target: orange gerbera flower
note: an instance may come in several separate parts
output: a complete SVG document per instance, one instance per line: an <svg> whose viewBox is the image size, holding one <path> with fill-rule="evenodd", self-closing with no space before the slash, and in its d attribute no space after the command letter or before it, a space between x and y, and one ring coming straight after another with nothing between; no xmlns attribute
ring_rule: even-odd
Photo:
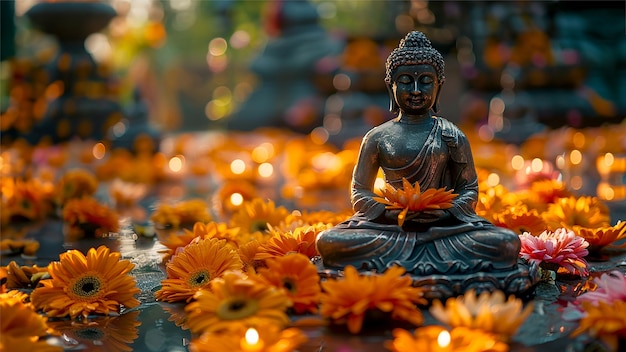
<svg viewBox="0 0 626 352"><path fill-rule="evenodd" d="M613 226L607 226L596 228L589 228L578 226L573 226L573 231L579 236L584 238L589 244L588 250L592 252L596 252L605 247L615 242L626 238L626 221L622 221ZM626 244L624 244L619 247L625 246Z"/></svg>
<svg viewBox="0 0 626 352"><path fill-rule="evenodd" d="M277 226L289 215L289 211L284 206L276 206L272 200L265 201L259 198L255 198L248 202L244 202L241 207L232 216L230 222L231 227L237 227L241 229L239 243L244 243L253 238L263 237L268 229L268 224L271 226Z"/></svg>
<svg viewBox="0 0 626 352"><path fill-rule="evenodd" d="M246 279L241 273L233 272L227 272L220 278L211 281L211 290L201 290L196 293L194 302L189 303L185 308L188 317L187 324L193 333L229 331L243 327L277 324L280 328L285 326L290 322L286 312L290 302L285 293L272 286L263 284L255 280Z"/></svg>
<svg viewBox="0 0 626 352"><path fill-rule="evenodd" d="M242 263L236 251L226 246L226 241L215 238L207 238L192 242L186 246L169 261L166 266L167 279L162 280L162 288L156 291L155 295L158 300L169 302L174 302L184 300L188 302L192 299L195 293L201 289L208 288L211 280L220 277L228 270L242 270Z"/></svg>
<svg viewBox="0 0 626 352"><path fill-rule="evenodd" d="M534 201L538 203L547 204L556 202L558 199L572 196L572 194L566 187L565 183L561 181L555 180L540 180L532 182L530 186L530 193Z"/></svg>
<svg viewBox="0 0 626 352"><path fill-rule="evenodd" d="M398 217L398 225L402 226L407 217L408 211L417 212L425 210L440 209L448 209L452 207L452 200L459 194L454 194L452 189L447 191L443 188L437 189L431 188L421 192L419 183L416 182L414 186L407 180L403 177L402 182L402 189L397 189L387 182L381 191L384 198L380 197L373 197L373 199L386 205L386 209L393 209L402 210Z"/></svg>
<svg viewBox="0 0 626 352"><path fill-rule="evenodd" d="M51 205L52 191L43 183L36 179L23 180L19 179L13 179L2 177L2 207L5 218L11 221L36 221L44 219L49 213L51 209Z"/></svg>
<svg viewBox="0 0 626 352"><path fill-rule="evenodd" d="M263 281L280 289L283 289L288 297L293 302L293 310L298 314L309 313L316 313L321 294L320 279L317 268L306 255L297 253L287 255L266 260L266 267L258 269L259 278L263 279Z"/></svg>
<svg viewBox="0 0 626 352"><path fill-rule="evenodd" d="M228 179L214 194L212 202L218 212L221 216L228 217L238 210L244 203L258 197L258 190L253 184L245 180L228 181Z"/></svg>
<svg viewBox="0 0 626 352"><path fill-rule="evenodd" d="M476 207L476 213L480 216L485 218L490 221L493 221L492 214L502 211L506 208L507 203L507 199L511 197L511 193L502 185L499 184L484 190L479 190L478 199Z"/></svg>
<svg viewBox="0 0 626 352"><path fill-rule="evenodd" d="M599 339L606 344L609 351L618 351L618 340L626 338L626 301L617 301L607 302L599 300L594 302L586 301L582 302L582 307L585 313L583 317L579 322L579 326L572 334L572 336L577 336L584 333L588 333L591 337Z"/></svg>
<svg viewBox="0 0 626 352"><path fill-rule="evenodd" d="M439 300L435 300L430 309L431 314L438 320L447 325L453 327L465 327L473 329L478 329L497 335L500 340L506 342L513 336L532 311L532 303L523 308L523 302L512 295L506 301L505 294L501 291L495 291L491 293L485 291L476 296L475 290L470 290L463 295L456 298L448 298L445 308Z"/></svg>
<svg viewBox="0 0 626 352"><path fill-rule="evenodd" d="M8 251L12 254L22 254L26 256L34 256L39 248L40 246L39 241L31 239L19 239L17 240L13 239L8 238L0 240L0 250L4 251Z"/></svg>
<svg viewBox="0 0 626 352"><path fill-rule="evenodd" d="M492 214L493 224L497 226L507 228L519 234L526 232L538 234L546 230L547 225L545 223L541 215L534 209L529 210L525 204L519 204L512 207L508 207L504 210L498 213Z"/></svg>
<svg viewBox="0 0 626 352"><path fill-rule="evenodd" d="M8 351L25 352L30 351L59 352L63 351L62 347L49 345L46 341L39 341L39 337L47 335L47 319L38 314L27 304L25 304L20 296L13 296L6 294L0 294L0 328L0 351Z"/></svg>
<svg viewBox="0 0 626 352"><path fill-rule="evenodd" d="M254 271L258 263L254 259L256 255L261 244L259 241L255 240L248 241L250 242L240 244L238 249L238 253L243 263L243 271Z"/></svg>
<svg viewBox="0 0 626 352"><path fill-rule="evenodd" d="M286 232L294 229L298 227L309 226L337 225L339 223L347 219L354 214L352 209L345 209L347 210L336 212L338 211L317 210L319 211L294 210L286 218L284 223L278 226L274 227L274 229Z"/></svg>
<svg viewBox="0 0 626 352"><path fill-rule="evenodd" d="M311 258L319 255L315 243L318 234L323 231L333 226L332 225L319 223L317 226L308 226L296 228L295 230L284 233L273 231L269 231L274 235L269 239L260 245L254 258L256 260L264 260L270 258L283 256L289 253L301 253Z"/></svg>
<svg viewBox="0 0 626 352"><path fill-rule="evenodd" d="M350 332L356 334L361 330L367 311L378 311L391 314L392 318L409 322L419 326L423 320L422 314L417 305L426 303L421 288L412 287L412 279L408 276L403 276L405 269L401 267L391 267L384 274L362 275L352 266L346 266L343 278L322 282L321 309L321 316L332 319L334 323L342 324L346 323Z"/></svg>
<svg viewBox="0 0 626 352"><path fill-rule="evenodd" d="M96 249L90 248L86 256L77 250L70 250L61 254L59 262L52 262L47 266L51 279L39 281L42 285L34 290L31 295L31 302L37 309L41 309L48 317L64 317L68 315L73 319L80 315L86 318L91 313L107 314L120 311L120 305L130 308L138 306L140 302L133 296L140 292L133 277L129 275L134 266L129 260L120 260L120 253L111 251L105 246L101 246Z"/></svg>
<svg viewBox="0 0 626 352"><path fill-rule="evenodd" d="M157 225L164 228L171 228L176 229L199 222L209 222L212 218L208 211L208 206L202 199L190 199L174 204L167 204L165 203L159 204L151 216L151 220Z"/></svg>
<svg viewBox="0 0 626 352"><path fill-rule="evenodd" d="M98 188L99 183L94 174L85 169L78 168L67 171L60 179L56 187L57 193L55 198L57 203L61 205L71 199L80 198L87 196L92 196Z"/></svg>
<svg viewBox="0 0 626 352"><path fill-rule="evenodd" d="M241 345L243 340L252 346L259 346L253 351L264 352L290 352L298 349L296 348L308 340L306 336L300 329L294 328L282 329L274 324L267 324L248 328L242 328L224 333L204 333L198 338L192 340L190 346L190 351L195 352L226 352L241 351Z"/></svg>
<svg viewBox="0 0 626 352"><path fill-rule="evenodd" d="M57 333L62 336L64 340L75 341L86 348L86 350L97 352L129 352L133 350L130 345L139 337L138 328L142 323L138 320L140 311L131 311L119 316L111 316L92 318L81 321L68 321L64 320L56 321L52 321L48 323L49 327Z"/></svg>
<svg viewBox="0 0 626 352"><path fill-rule="evenodd" d="M101 203L93 197L85 197L83 198L75 198L68 200L63 209L63 220L67 226L67 230L66 234L71 241L79 239L83 237L92 235L96 237L101 237L111 232L117 232L119 228L119 216L116 211Z"/></svg>
<svg viewBox="0 0 626 352"><path fill-rule="evenodd" d="M407 330L398 328L393 330L394 340L385 342L385 347L394 352L435 351L493 352L505 352L509 350L509 346L505 343L497 340L493 335L478 329L472 329L465 327L457 327L449 331L443 327L434 325L419 328L412 334Z"/></svg>
<svg viewBox="0 0 626 352"><path fill-rule="evenodd" d="M576 225L589 228L595 228L609 226L609 222L610 218L607 206L595 197L582 196L578 198L574 197L560 198L556 202L549 205L548 210L542 213L543 218L547 225L549 230L554 231L558 228L563 227L570 229Z"/></svg>
<svg viewBox="0 0 626 352"><path fill-rule="evenodd" d="M193 227L192 232L184 228L182 233L170 233L166 238L165 236L159 237L161 244L168 248L158 251L163 254L163 261L167 261L177 250L179 248L184 247L197 238L213 238L224 239L231 243L236 247L236 236L240 229L233 228L229 228L226 224L213 222L206 223L196 222Z"/></svg>
<svg viewBox="0 0 626 352"><path fill-rule="evenodd" d="M42 268L35 265L31 267L27 266L20 266L14 261L12 261L6 266L7 274L6 288L11 289L32 289L36 287L41 279L49 278L47 266Z"/></svg>

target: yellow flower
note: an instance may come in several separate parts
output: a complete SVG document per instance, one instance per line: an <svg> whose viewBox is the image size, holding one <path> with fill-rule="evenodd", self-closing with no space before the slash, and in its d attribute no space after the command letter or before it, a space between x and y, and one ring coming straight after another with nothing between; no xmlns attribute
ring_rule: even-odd
<svg viewBox="0 0 626 352"><path fill-rule="evenodd" d="M273 324L267 324L263 325L258 325L253 328L239 328L235 331L231 331L224 333L205 333L191 341L190 348L190 352L233 352L242 351L242 341L254 340L257 345L262 347L254 351L263 352L289 352L297 350L297 347L307 341L306 335L300 330L296 328L288 328L283 330L279 327Z"/></svg>
<svg viewBox="0 0 626 352"><path fill-rule="evenodd" d="M215 238L206 238L191 243L186 246L169 261L166 266L167 278L162 281L162 288L156 291L155 295L158 300L169 302L174 302L184 300L188 302L192 299L195 293L201 289L208 288L211 280L220 277L228 270L242 270L242 264L236 251L226 246L226 241Z"/></svg>
<svg viewBox="0 0 626 352"><path fill-rule="evenodd" d="M622 339L626 338L626 301L617 300L610 302L599 300L595 302L585 301L581 303L585 314L579 322L579 326L572 334L573 337L585 333L589 334L591 337L599 339L606 344L609 351L618 351L618 339Z"/></svg>
<svg viewBox="0 0 626 352"><path fill-rule="evenodd" d="M312 258L319 255L315 243L317 235L324 230L333 227L329 224L320 224L316 226L307 226L297 228L293 231L282 233L283 232L269 231L274 235L265 242L260 245L254 258L256 260L264 260L270 258L279 257L289 253L300 253Z"/></svg>
<svg viewBox="0 0 626 352"><path fill-rule="evenodd" d="M41 279L49 278L47 267L42 268L35 265L31 267L25 266L19 267L15 261L11 261L7 266L7 276L6 287L9 289L32 289L36 287Z"/></svg>
<svg viewBox="0 0 626 352"><path fill-rule="evenodd" d="M159 204L151 216L151 219L155 224L165 228L172 228L176 229L184 226L193 224L197 222L207 222L211 221L211 215L209 214L207 205L202 199L191 199L174 204Z"/></svg>
<svg viewBox="0 0 626 352"><path fill-rule="evenodd" d="M310 313L316 313L320 298L321 288L319 283L320 279L317 268L310 260L308 256L298 253L287 255L266 260L266 267L257 269L260 278L267 283L285 291L286 294L293 304L293 309L297 314Z"/></svg>
<svg viewBox="0 0 626 352"><path fill-rule="evenodd" d="M265 232L269 229L268 225L273 226L279 225L289 215L289 211L283 206L276 206L272 200L265 201L259 198L255 198L248 202L245 202L233 215L230 220L231 227L236 227L241 229L239 243L244 243L257 236L262 237Z"/></svg>
<svg viewBox="0 0 626 352"><path fill-rule="evenodd" d="M120 311L120 305L130 308L138 306L140 302L133 296L140 292L133 277L129 275L134 266L129 260L120 260L120 253L111 251L105 246L101 246L96 249L90 248L86 256L77 250L70 250L60 255L60 261L49 263L48 268L51 279L39 281L42 285L34 290L31 295L31 302L37 309L41 309L48 317L64 317L68 315L73 319L80 315L86 318L90 313L103 314L116 313Z"/></svg>
<svg viewBox="0 0 626 352"><path fill-rule="evenodd" d="M48 323L49 327L65 339L69 340L73 340L85 347L85 350L96 352L128 352L132 351L131 345L138 337L138 327L142 323L138 320L140 311L131 311L119 316L112 316L92 318L81 321L70 321L62 320L52 321Z"/></svg>
<svg viewBox="0 0 626 352"><path fill-rule="evenodd" d="M81 198L85 196L92 196L98 188L99 183L94 174L85 169L76 168L68 171L61 177L56 186L57 193L55 197L57 204L64 205L68 200L76 198Z"/></svg>
<svg viewBox="0 0 626 352"><path fill-rule="evenodd" d="M597 228L588 228L576 225L572 227L573 231L579 236L584 238L589 244L589 251L597 251L615 242L626 238L626 221L622 221L613 226L605 226Z"/></svg>
<svg viewBox="0 0 626 352"><path fill-rule="evenodd" d="M451 190L446 191L444 188L437 189L431 188L421 192L420 185L416 182L414 186L409 183L404 177L402 180L403 185L401 189L397 189L387 182L382 190L383 197L374 197L373 199L386 205L386 209L395 209L402 210L398 217L398 225L402 226L407 217L408 211L417 212L430 209L447 209L452 207L452 201L457 195Z"/></svg>
<svg viewBox="0 0 626 352"><path fill-rule="evenodd" d="M476 213L480 216L485 218L488 220L493 221L492 214L499 212L506 209L507 199L511 197L511 193L502 185L498 184L496 186L485 189L479 189L478 200L476 207Z"/></svg>
<svg viewBox="0 0 626 352"><path fill-rule="evenodd" d="M378 311L391 314L391 318L409 322L415 325L420 325L424 319L417 305L426 303L421 288L412 287L412 279L408 276L403 276L405 270L401 267L391 267L384 274L360 275L354 267L346 266L343 278L322 282L321 315L330 319L337 324L347 324L348 330L355 335L360 331L364 322L366 311Z"/></svg>
<svg viewBox="0 0 626 352"><path fill-rule="evenodd" d="M550 204L547 210L542 215L550 231L554 231L560 227L564 227L570 229L576 225L589 228L594 228L608 226L610 218L607 206L595 197L583 196L578 198L574 197L562 198L558 199L555 203Z"/></svg>
<svg viewBox="0 0 626 352"><path fill-rule="evenodd" d="M451 352L455 351L472 352L507 352L509 348L507 344L498 340L492 335L484 331L462 327L457 327L448 332L444 327L433 325L416 329L413 335L407 330L397 328L393 330L394 340L385 342L385 347L394 352L436 351L447 351Z"/></svg>
<svg viewBox="0 0 626 352"><path fill-rule="evenodd" d="M67 226L67 236L70 241L76 240L86 236L102 237L110 232L117 232L119 228L119 215L112 209L91 197L85 197L83 198L73 198L67 201L63 209L63 220Z"/></svg>
<svg viewBox="0 0 626 352"><path fill-rule="evenodd" d="M434 318L451 327L465 327L473 329L479 329L497 335L499 339L506 342L514 335L522 324L532 311L532 304L529 304L524 308L521 300L516 298L512 295L505 301L505 295L502 291L484 292L477 296L474 290L470 290L460 297L447 299L445 308L439 300L435 300L431 306L430 311Z"/></svg>
<svg viewBox="0 0 626 352"><path fill-rule="evenodd" d="M10 293L0 294L0 351L52 351L56 351L60 352L64 349L60 347L48 345L46 341L39 341L39 337L47 336L47 329L46 318L36 313L29 305L24 303L22 295L14 295Z"/></svg>
<svg viewBox="0 0 626 352"><path fill-rule="evenodd" d="M267 324L276 324L282 328L290 322L285 310L289 307L289 300L283 291L271 286L262 284L255 280L246 279L241 273L233 272L226 272L222 278L215 279L211 283L211 290L201 290L196 293L194 302L189 303L185 308L188 317L187 324L193 333L229 331L242 326L259 326Z"/></svg>
<svg viewBox="0 0 626 352"><path fill-rule="evenodd" d="M546 230L547 226L539 213L534 209L529 210L527 206L523 204L518 204L518 205L506 208L502 211L491 215L493 219L492 223L497 226L510 229L516 233L520 234L527 232L534 234L539 234Z"/></svg>

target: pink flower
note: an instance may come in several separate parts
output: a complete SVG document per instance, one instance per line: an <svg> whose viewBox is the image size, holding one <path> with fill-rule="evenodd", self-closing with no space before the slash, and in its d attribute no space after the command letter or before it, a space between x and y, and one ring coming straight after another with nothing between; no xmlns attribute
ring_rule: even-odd
<svg viewBox="0 0 626 352"><path fill-rule="evenodd" d="M607 273L603 273L600 277L593 280L597 285L597 289L594 291L587 292L579 296L578 301L587 301L592 302L603 301L609 303L616 301L626 301L626 275L616 270Z"/></svg>
<svg viewBox="0 0 626 352"><path fill-rule="evenodd" d="M576 235L573 231L563 228L559 228L555 232L545 231L538 236L534 236L530 233L526 232L519 236L521 241L522 247L520 253L520 257L538 265L552 263L564 268L573 274L588 275L588 263L584 258L588 253L587 247L590 245L584 238Z"/></svg>

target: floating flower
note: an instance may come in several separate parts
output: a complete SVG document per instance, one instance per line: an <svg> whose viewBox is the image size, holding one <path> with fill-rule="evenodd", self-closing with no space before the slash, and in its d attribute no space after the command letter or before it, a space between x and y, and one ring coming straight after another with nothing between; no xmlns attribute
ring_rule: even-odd
<svg viewBox="0 0 626 352"><path fill-rule="evenodd" d="M171 233L167 236L160 236L160 242L167 248L158 252L163 253L163 262L167 261L178 249L184 247L197 238L210 238L225 239L236 248L236 235L238 234L239 230L235 228L229 228L226 224L213 222L206 223L196 222L193 227L192 232L184 228L182 233Z"/></svg>
<svg viewBox="0 0 626 352"><path fill-rule="evenodd" d="M239 242L244 243L256 236L261 236L269 229L268 225L273 226L279 225L289 215L289 211L283 206L276 206L272 200L265 201L259 198L257 198L245 203L233 215L230 220L231 227L236 227L241 229Z"/></svg>
<svg viewBox="0 0 626 352"><path fill-rule="evenodd" d="M594 302L586 301L582 302L582 308L584 311L584 316L579 322L579 326L572 334L573 337L586 333L592 337L600 340L607 346L609 351L618 351L618 340L626 338L626 301L619 300L608 302L600 300Z"/></svg>
<svg viewBox="0 0 626 352"><path fill-rule="evenodd" d="M50 351L61 352L63 348L49 345L46 341L40 341L39 338L47 335L47 328L46 318L36 313L29 305L24 303L22 295L14 295L11 293L0 294L0 337L0 351L42 351L46 352Z"/></svg>
<svg viewBox="0 0 626 352"><path fill-rule="evenodd" d="M105 246L101 246L96 249L90 248L86 256L77 250L70 250L60 255L60 261L49 263L48 268L51 279L39 281L42 285L34 290L31 295L31 301L36 308L43 310L48 317L64 317L68 315L73 319L81 315L85 318L92 313L101 314L118 313L121 305L130 308L138 306L140 302L133 296L140 292L133 277L129 275L134 266L129 260L120 260L120 253L111 251Z"/></svg>
<svg viewBox="0 0 626 352"><path fill-rule="evenodd" d="M227 180L215 193L213 199L213 204L214 206L222 216L230 216L235 212L246 202L258 197L258 191L253 184L245 180L229 181Z"/></svg>
<svg viewBox="0 0 626 352"><path fill-rule="evenodd" d="M94 174L87 170L78 168L70 170L63 174L56 186L57 193L55 197L57 204L61 205L65 204L68 200L88 196L93 196L98 188L99 183Z"/></svg>
<svg viewBox="0 0 626 352"><path fill-rule="evenodd" d="M385 347L394 352L434 351L449 352L457 351L470 352L505 352L509 350L509 346L505 343L496 339L493 335L484 331L461 326L448 331L443 327L434 325L419 328L412 334L407 330L398 328L393 330L394 340L385 342Z"/></svg>
<svg viewBox="0 0 626 352"><path fill-rule="evenodd" d="M416 182L414 186L407 180L403 177L402 181L403 185L402 189L397 189L387 182L382 190L383 197L374 197L373 199L386 205L385 209L393 209L402 210L398 217L398 225L402 226L407 217L408 211L417 212L425 210L442 209L447 209L452 207L452 200L458 195L453 193L453 190L446 190L443 188L437 189L431 188L421 192L419 183Z"/></svg>
<svg viewBox="0 0 626 352"><path fill-rule="evenodd" d="M474 290L470 290L463 295L456 298L449 298L446 302L445 307L439 300L435 300L431 306L430 311L434 318L447 325L454 328L459 327L466 327L472 329L478 329L488 333L492 333L496 335L498 339L505 342L510 340L515 334L521 325L532 312L532 303L523 308L523 302L512 295L507 299L502 291L486 292L482 292L478 296Z"/></svg>
<svg viewBox="0 0 626 352"><path fill-rule="evenodd" d="M626 238L626 221L622 221L613 226L605 226L597 228L587 228L579 226L573 226L572 229L577 235L585 239L589 244L589 251L596 252L609 245L615 242Z"/></svg>
<svg viewBox="0 0 626 352"><path fill-rule="evenodd" d="M283 289L288 297L293 302L293 309L296 314L311 313L316 313L321 294L320 279L317 268L305 254L295 253L269 259L265 263L267 267L259 268L258 273L260 278L267 283L280 289Z"/></svg>
<svg viewBox="0 0 626 352"><path fill-rule="evenodd" d="M566 198L572 196L571 192L567 188L565 183L561 181L550 179L546 180L539 180L531 183L529 192L533 199L534 203L544 204L548 204L557 202L560 198Z"/></svg>
<svg viewBox="0 0 626 352"><path fill-rule="evenodd" d="M322 316L332 319L335 324L347 324L348 330L355 335L361 330L367 311L378 311L390 314L392 319L406 321L415 325L420 325L424 319L417 305L426 303L421 288L412 287L412 279L408 276L403 276L405 269L401 267L391 267L384 274L362 275L352 266L346 266L343 278L322 282L321 308L320 312Z"/></svg>
<svg viewBox="0 0 626 352"><path fill-rule="evenodd" d="M36 179L21 180L2 177L1 181L2 208L4 223L12 222L37 221L44 219L51 211L51 203L53 191L52 185L49 185Z"/></svg>
<svg viewBox="0 0 626 352"><path fill-rule="evenodd" d="M504 211L493 214L492 217L494 225L510 229L516 233L521 234L525 232L536 233L540 233L546 230L546 225L541 216L535 209L529 210L526 205L518 204L517 206L507 207Z"/></svg>
<svg viewBox="0 0 626 352"><path fill-rule="evenodd" d="M301 211L297 210L293 211L286 217L285 222L278 226L272 227L276 230L287 232L288 231L294 230L299 227L308 226L314 226L335 225L346 220L353 215L353 209L347 209L343 211L328 211L324 210L310 211L305 210Z"/></svg>
<svg viewBox="0 0 626 352"><path fill-rule="evenodd" d="M273 236L260 245L254 258L256 260L264 260L270 258L283 256L289 253L300 253L306 255L309 259L319 255L316 246L316 238L319 233L333 226L332 225L319 223L317 226L308 226L296 228L295 230L284 233L272 231Z"/></svg>
<svg viewBox="0 0 626 352"><path fill-rule="evenodd" d="M6 266L7 274L6 288L10 289L32 289L36 287L41 279L45 279L49 278L47 266L42 268L35 265L31 267L27 266L18 266L15 261L12 261Z"/></svg>
<svg viewBox="0 0 626 352"><path fill-rule="evenodd" d="M609 222L610 218L607 206L595 197L584 196L577 198L575 197L561 198L549 205L548 210L542 213L543 218L547 225L549 230L553 231L560 227L571 228L576 225L588 228L595 228L609 226Z"/></svg>
<svg viewBox="0 0 626 352"><path fill-rule="evenodd" d="M588 253L587 248L589 244L584 238L575 235L573 231L563 228L559 228L555 232L545 231L538 236L534 236L529 233L525 233L519 236L521 243L520 257L530 262L545 266L557 265L564 268L569 272L573 274L588 275L588 263L584 258Z"/></svg>
<svg viewBox="0 0 626 352"><path fill-rule="evenodd" d="M140 183L133 183L124 181L116 177L110 185L109 190L109 194L114 203L118 207L124 207L131 206L135 204L146 195L148 189L146 184Z"/></svg>
<svg viewBox="0 0 626 352"><path fill-rule="evenodd" d="M64 207L62 216L63 220L66 225L66 234L69 240L76 240L88 236L102 237L106 235L110 232L117 232L119 228L119 216L115 211L92 197L85 197L83 198L75 198L68 200Z"/></svg>
<svg viewBox="0 0 626 352"><path fill-rule="evenodd" d="M68 321L62 320L52 321L48 323L49 327L57 333L62 336L64 340L75 341L86 348L86 350L97 352L129 352L133 350L130 345L138 338L138 328L142 323L138 320L140 311L131 311L119 316L111 316L92 318L81 321Z"/></svg>
<svg viewBox="0 0 626 352"><path fill-rule="evenodd" d="M151 216L151 220L156 224L164 228L171 228L175 229L200 222L207 222L211 221L211 216L208 211L207 205L202 199L191 199L174 204L167 204L165 203L159 204Z"/></svg>
<svg viewBox="0 0 626 352"><path fill-rule="evenodd" d="M265 285L257 281L245 278L242 274L235 272L226 272L222 278L214 279L211 283L211 290L199 290L194 297L195 301L188 304L184 309L188 316L187 324L193 333L230 331L245 326L259 326L273 324L283 327L290 323L286 311L290 302L284 292L272 286Z"/></svg>
<svg viewBox="0 0 626 352"><path fill-rule="evenodd" d="M190 348L190 352L230 352L254 350L260 352L289 352L297 350L297 347L307 341L306 335L300 330L296 328L288 328L283 330L278 326L271 324L265 324L263 325L257 325L253 328L239 328L235 331L231 331L223 333L205 333L191 341ZM243 343L248 343L251 347L247 350L242 349Z"/></svg>
<svg viewBox="0 0 626 352"><path fill-rule="evenodd" d="M169 261L166 266L167 279L162 280L162 288L156 291L155 295L158 300L169 302L175 302L184 300L188 302L192 299L195 293L201 289L208 289L211 280L220 277L228 270L242 270L242 264L236 251L226 246L226 241L215 238L208 238L195 241L186 246Z"/></svg>
<svg viewBox="0 0 626 352"><path fill-rule="evenodd" d="M40 246L39 241L31 239L22 239L16 240L7 238L0 240L0 250L5 254L19 254L23 254L27 256L34 256L39 248Z"/></svg>

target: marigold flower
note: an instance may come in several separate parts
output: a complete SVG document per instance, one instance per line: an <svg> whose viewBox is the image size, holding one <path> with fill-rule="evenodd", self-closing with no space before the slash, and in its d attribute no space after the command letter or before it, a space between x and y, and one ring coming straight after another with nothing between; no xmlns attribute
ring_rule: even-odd
<svg viewBox="0 0 626 352"><path fill-rule="evenodd" d="M312 258L319 255L316 245L317 234L333 226L321 223L317 226L308 226L296 228L295 230L284 233L273 231L269 231L273 236L260 245L254 258L256 260L264 260L270 258L283 256L289 253L300 253Z"/></svg>
<svg viewBox="0 0 626 352"><path fill-rule="evenodd" d="M407 330L398 328L393 330L394 339L390 341L385 341L385 347L394 352L435 351L453 351L476 352L505 352L509 350L509 346L505 343L496 339L492 334L478 329L473 329L463 326L457 327L449 331L443 327L434 325L419 328L412 334Z"/></svg>
<svg viewBox="0 0 626 352"><path fill-rule="evenodd" d="M242 270L242 264L236 251L226 246L226 241L215 238L206 238L193 242L182 248L166 265L167 278L162 281L162 288L155 292L155 297L159 300L168 302L185 301L189 302L200 289L208 288L211 280L222 276L228 270Z"/></svg>
<svg viewBox="0 0 626 352"><path fill-rule="evenodd" d="M272 200L265 201L259 198L255 198L250 201L244 202L241 207L233 215L230 220L230 227L240 228L239 244L247 242L251 239L262 239L264 235L267 235L268 225L273 226L279 225L289 215L289 211L284 206L276 206Z"/></svg>
<svg viewBox="0 0 626 352"><path fill-rule="evenodd" d="M186 225L194 224L197 222L203 222L205 223L211 221L211 216L208 211L207 205L202 199L191 199L174 204L167 204L165 203L159 204L151 216L151 220L156 224L162 227L177 229Z"/></svg>
<svg viewBox="0 0 626 352"><path fill-rule="evenodd" d="M103 314L108 314L112 312L119 312L121 304L129 309L138 306L140 302L133 296L140 292L133 277L129 275L134 266L129 260L120 260L121 255L117 252L112 252L105 246L101 246L96 249L90 248L86 256L77 250L70 250L60 255L60 261L50 263L47 268L52 279L40 280L41 286L36 288L31 295L31 302L37 309L41 309L48 317L64 317L68 315L73 319L81 315L86 318L90 313Z"/></svg>
<svg viewBox="0 0 626 352"><path fill-rule="evenodd" d="M573 231L563 228L559 228L555 232L545 231L538 236L534 236L527 232L519 236L521 243L520 257L530 262L540 265L553 264L562 267L572 274L588 275L588 263L584 258L588 253L587 248L589 244L584 238L575 235Z"/></svg>
<svg viewBox="0 0 626 352"><path fill-rule="evenodd" d="M222 278L214 279L211 283L210 290L199 290L194 297L195 301L188 304L185 308L188 317L187 324L193 333L230 331L235 330L243 326L260 326L268 324L275 324L283 328L290 322L286 312L290 302L285 293L272 286L263 284L257 281L245 278L243 274L231 271L224 274Z"/></svg>
<svg viewBox="0 0 626 352"><path fill-rule="evenodd" d="M192 340L190 346L190 351L195 352L225 352L242 351L241 346L241 340L254 339L256 344L261 347L255 351L262 352L289 352L297 350L298 346L307 341L306 335L300 330L296 328L288 328L283 330L278 326L271 324L257 325L252 328L239 328L234 331L222 333L204 333L198 338ZM254 329L251 336L250 329Z"/></svg>
<svg viewBox="0 0 626 352"><path fill-rule="evenodd" d="M76 168L68 171L64 174L62 176L58 182L56 187L57 193L55 197L57 204L63 205L70 199L93 196L98 188L99 183L94 174L85 169Z"/></svg>
<svg viewBox="0 0 626 352"><path fill-rule="evenodd" d="M316 313L321 294L320 279L317 268L305 254L295 253L269 259L265 261L266 267L258 269L259 278L268 284L284 290L286 294L293 304L293 309L296 314L311 313Z"/></svg>
<svg viewBox="0 0 626 352"><path fill-rule="evenodd" d="M600 300L594 302L586 301L582 302L582 308L584 311L584 316L579 322L579 326L572 334L573 337L586 333L591 337L599 339L607 346L609 351L618 351L618 340L626 338L626 301L618 300L610 302Z"/></svg>
<svg viewBox="0 0 626 352"><path fill-rule="evenodd" d="M484 291L477 296L475 290L470 290L463 295L456 298L450 298L446 301L445 308L440 300L435 300L431 306L430 311L434 318L447 325L454 328L459 327L465 327L473 329L479 329L496 335L498 339L505 342L509 341L530 314L531 314L533 305L529 304L523 309L523 302L512 295L507 299L502 291L495 291L492 293Z"/></svg>
<svg viewBox="0 0 626 352"><path fill-rule="evenodd" d="M588 228L595 228L609 226L609 222L610 218L607 206L596 197L583 196L578 198L575 197L561 198L549 205L548 210L542 213L543 218L547 225L549 230L553 231L559 228L563 227L571 229L576 225Z"/></svg>
<svg viewBox="0 0 626 352"><path fill-rule="evenodd" d="M320 314L324 317L330 318L336 324L347 324L348 330L355 335L361 330L367 311L374 310L391 314L391 318L409 322L415 325L420 325L424 319L417 305L426 303L421 288L412 287L412 279L408 276L404 276L405 269L401 267L391 267L384 274L362 275L352 266L346 266L343 278L322 282L322 289Z"/></svg>
<svg viewBox="0 0 626 352"><path fill-rule="evenodd" d="M402 189L397 189L387 182L382 190L383 197L374 197L373 199L386 205L386 209L395 209L402 210L398 217L398 225L402 226L407 217L408 211L417 212L430 209L448 209L453 206L452 201L457 195L453 193L453 190L446 190L443 188L437 189L431 188L421 192L419 183L416 182L414 186L407 180L403 177L402 181L403 185Z"/></svg>
<svg viewBox="0 0 626 352"><path fill-rule="evenodd" d="M6 266L7 274L6 288L10 289L32 289L36 287L41 279L45 279L49 278L47 267L39 267L35 265L31 267L27 266L18 266L15 261L12 261Z"/></svg>
<svg viewBox="0 0 626 352"><path fill-rule="evenodd" d="M67 235L70 240L76 240L86 236L102 237L110 232L117 232L119 228L119 216L116 211L101 203L93 197L85 197L83 198L73 198L67 201L63 209L63 220L67 226Z"/></svg>
<svg viewBox="0 0 626 352"><path fill-rule="evenodd" d="M49 328L61 335L66 339L75 341L85 347L86 350L97 352L128 352L132 351L131 344L139 337L138 328L142 323L138 320L140 311L131 311L118 316L111 316L92 318L81 321L71 320L73 321L57 320L48 322Z"/></svg>
<svg viewBox="0 0 626 352"><path fill-rule="evenodd" d="M578 226L573 226L572 229L577 235L585 239L589 244L589 251L594 252L598 252L603 248L610 245L615 242L626 238L626 221L621 221L613 226L594 228L589 228Z"/></svg>

